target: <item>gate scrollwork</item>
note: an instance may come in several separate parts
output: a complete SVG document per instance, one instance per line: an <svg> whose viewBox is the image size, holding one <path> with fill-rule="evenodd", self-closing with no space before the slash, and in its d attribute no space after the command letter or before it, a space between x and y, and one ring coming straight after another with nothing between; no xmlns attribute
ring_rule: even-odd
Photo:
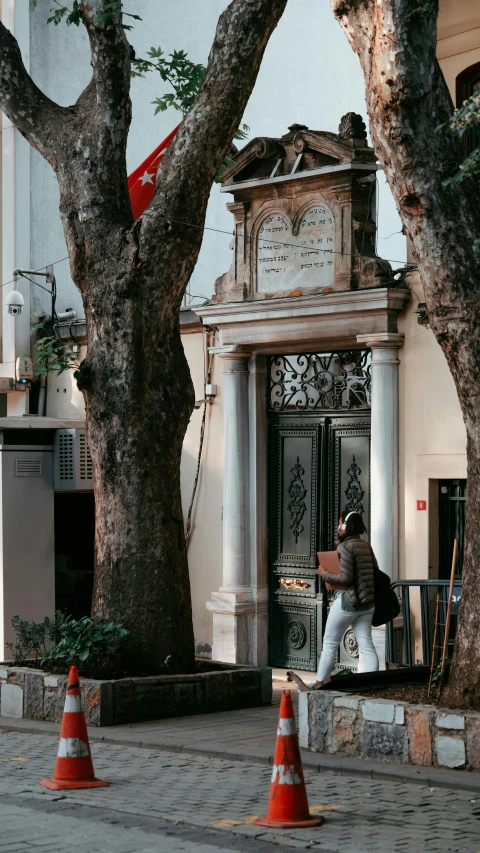
<svg viewBox="0 0 480 853"><path fill-rule="evenodd" d="M325 353L305 353L297 355L281 355L273 356L269 359L268 380L268 406L271 410L280 411L293 408L302 411L322 409L342 411L369 408L371 396L371 381L370 350L350 350Z"/></svg>
<svg viewBox="0 0 480 853"><path fill-rule="evenodd" d="M292 477L288 490L290 500L288 504L287 509L290 514L291 523L290 528L297 544L300 535L304 530L302 520L307 508L304 498L306 497L307 492L302 478L305 473L305 469L301 466L298 455L297 460L291 471Z"/></svg>

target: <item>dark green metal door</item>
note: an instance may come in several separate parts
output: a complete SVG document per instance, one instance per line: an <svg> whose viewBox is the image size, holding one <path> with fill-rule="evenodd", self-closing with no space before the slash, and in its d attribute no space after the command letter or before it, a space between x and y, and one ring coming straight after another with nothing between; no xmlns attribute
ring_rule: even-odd
<svg viewBox="0 0 480 853"><path fill-rule="evenodd" d="M342 508L361 511L368 527L370 500L370 426L369 395L361 392L367 384L368 374L364 364L359 368L351 353L278 357L270 358L269 373L269 537L270 664L276 666L315 671L320 653L327 604L321 591L317 569L317 551L335 548L337 534L337 520ZM298 367L302 359L307 366L305 373L309 382L325 387L323 376L336 374L328 390L314 398L306 390L306 405L298 407ZM357 649L346 635L340 650L340 664L354 666ZM344 365L356 364L355 382L341 381L347 372ZM328 370L323 370L321 382L316 360L328 360ZM330 367L338 355L343 373ZM308 406L313 398L317 406Z"/></svg>
<svg viewBox="0 0 480 853"><path fill-rule="evenodd" d="M319 505L322 493L321 480L324 475L325 439L325 419L293 420L285 415L270 422L270 491L269 500L270 514L269 537L270 561L270 654L272 665L294 667L302 669L315 669L318 642L321 638L322 614L322 599L319 595L319 577L316 569L318 544L320 540L319 521L322 515Z"/></svg>

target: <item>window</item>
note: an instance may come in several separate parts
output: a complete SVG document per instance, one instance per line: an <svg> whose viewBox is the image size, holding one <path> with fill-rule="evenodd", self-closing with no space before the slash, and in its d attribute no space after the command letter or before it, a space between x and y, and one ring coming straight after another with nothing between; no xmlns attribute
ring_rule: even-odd
<svg viewBox="0 0 480 853"><path fill-rule="evenodd" d="M456 108L461 107L464 102L474 94L480 91L480 62L465 69L456 79ZM469 130L464 134L463 139L469 155L479 144L479 138L473 131Z"/></svg>

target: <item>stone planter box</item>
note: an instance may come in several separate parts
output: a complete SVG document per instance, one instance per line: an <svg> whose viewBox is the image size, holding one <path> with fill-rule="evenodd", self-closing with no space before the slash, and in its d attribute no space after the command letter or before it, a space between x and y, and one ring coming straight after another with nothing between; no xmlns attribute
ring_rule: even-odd
<svg viewBox="0 0 480 853"><path fill-rule="evenodd" d="M300 693L299 698L299 726L300 746L314 751L350 757L374 759L389 762L406 763L423 766L456 768L480 771L480 712L451 710L442 707L415 705L409 703L350 695L332 691Z"/></svg>
<svg viewBox="0 0 480 853"><path fill-rule="evenodd" d="M259 668L209 662L201 661L198 673L189 675L137 677L109 680L80 679L87 726L107 726L151 720L158 718L270 705L272 696L272 674L270 668ZM47 674L37 669L0 664L0 716L61 722L66 694L67 676Z"/></svg>

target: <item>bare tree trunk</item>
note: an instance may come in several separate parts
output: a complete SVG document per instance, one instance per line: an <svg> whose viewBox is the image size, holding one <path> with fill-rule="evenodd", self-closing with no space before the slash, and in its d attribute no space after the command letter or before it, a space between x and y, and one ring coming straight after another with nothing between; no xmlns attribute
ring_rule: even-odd
<svg viewBox="0 0 480 853"><path fill-rule="evenodd" d="M441 183L454 173L466 155L458 139L439 127L453 114L453 105L436 58L436 38L437 0L422 3L414 0L331 0L332 8L359 58L364 75L371 133L375 149L395 198L421 276L431 327L445 355L455 383L467 431L468 480L463 585L453 669L444 700L456 706L480 708L480 526L477 515L480 488L480 253L474 250L473 243L480 234L480 194L478 185L470 178L445 190Z"/></svg>
<svg viewBox="0 0 480 853"><path fill-rule="evenodd" d="M88 331L88 351L77 382L85 396L87 432L93 461L96 508L96 548L93 610L119 621L135 633L131 670L189 672L195 665L190 591L180 491L180 460L183 439L193 407L193 388L180 337L179 309L202 243L204 219L211 185L232 140L253 87L268 39L283 11L287 0L233 0L219 19L203 85L160 165L153 202L138 222L133 222L127 186L125 151L131 112L129 95L131 51L118 13L111 11L109 0L90 0L79 4L91 44L93 79L72 108L59 107L39 91L24 68L17 43L7 29L0 23L0 106L24 136L52 164L59 182L61 212L73 279L83 295Z"/></svg>
<svg viewBox="0 0 480 853"><path fill-rule="evenodd" d="M138 271L133 270L128 282L131 293L123 300L112 294L109 317L92 312L92 304L87 306L88 356L79 383L85 394L88 435L93 461L96 505L96 568L92 612L106 612L110 618L126 623L135 632L130 672L140 660L142 671L194 671L194 649L190 592L179 478L182 443L194 402L193 388L180 337L178 311L166 312L161 318L146 294L156 281L145 281Z"/></svg>

